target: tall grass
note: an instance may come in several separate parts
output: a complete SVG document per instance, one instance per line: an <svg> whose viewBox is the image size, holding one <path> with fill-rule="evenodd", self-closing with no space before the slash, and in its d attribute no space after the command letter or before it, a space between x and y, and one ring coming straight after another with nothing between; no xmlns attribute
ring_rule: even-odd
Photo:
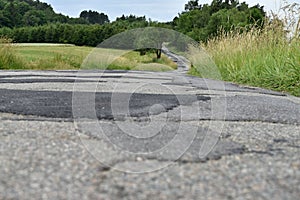
<svg viewBox="0 0 300 200"><path fill-rule="evenodd" d="M11 40L6 38L0 38L0 70L3 69L23 69L24 64L21 59L19 59L16 55L14 50L11 44Z"/></svg>
<svg viewBox="0 0 300 200"><path fill-rule="evenodd" d="M274 14L266 20L263 29L260 29L255 26L249 27L247 31L240 29L236 29L229 32L220 31L219 36L211 39L206 44L201 44L211 56L218 67L221 73L223 80L254 86L262 87L274 90L288 92L293 95L300 96L300 21L299 16L300 12L299 5L295 4L291 5L286 5L283 9L285 14L284 18L279 19L279 16ZM293 15L287 15L287 13L293 13Z"/></svg>

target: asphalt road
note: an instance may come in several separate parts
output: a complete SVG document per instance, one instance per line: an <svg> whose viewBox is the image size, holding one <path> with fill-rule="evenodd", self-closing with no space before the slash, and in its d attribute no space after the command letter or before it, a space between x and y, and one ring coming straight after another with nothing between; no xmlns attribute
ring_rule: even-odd
<svg viewBox="0 0 300 200"><path fill-rule="evenodd" d="M0 71L0 199L229 199L299 199L300 192L300 99L277 92L186 76L184 67L176 72L155 73L151 72L97 71Z"/></svg>

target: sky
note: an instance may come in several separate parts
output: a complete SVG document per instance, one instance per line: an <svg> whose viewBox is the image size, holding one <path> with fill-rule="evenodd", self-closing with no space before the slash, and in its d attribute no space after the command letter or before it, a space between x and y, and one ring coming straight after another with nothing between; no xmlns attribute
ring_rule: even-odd
<svg viewBox="0 0 300 200"><path fill-rule="evenodd" d="M104 13L108 15L110 20L113 21L118 17L122 16L122 14L128 15L133 14L139 16L143 16L145 15L147 19L150 18L154 21L162 21L160 22L172 21L174 17L175 17L184 10L184 5L190 0L40 0L42 1L52 5L52 6L57 13L61 13L67 15L71 17L78 17L82 10L93 10ZM276 12L279 10L280 4L283 0L240 0L240 3L244 1L251 6L258 4L265 6L266 11L272 11ZM212 3L212 0L199 0L200 4L208 3ZM299 3L300 5L300 0L285 0L291 3Z"/></svg>

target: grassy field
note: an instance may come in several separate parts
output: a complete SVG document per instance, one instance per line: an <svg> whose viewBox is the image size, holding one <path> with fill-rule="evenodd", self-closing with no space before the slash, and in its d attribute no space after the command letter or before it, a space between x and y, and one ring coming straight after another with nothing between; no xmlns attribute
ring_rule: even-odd
<svg viewBox="0 0 300 200"><path fill-rule="evenodd" d="M28 69L33 70L58 70L77 69L81 68L88 69L109 69L132 70L163 71L167 71L176 69L176 64L164 56L159 60L155 59L155 53L148 53L144 56L140 56L139 53L134 51L128 52L120 50L104 49L96 49L89 47L81 47L70 45L32 44L24 44L12 45L7 42L6 44L2 44L0 48L0 69L7 69L24 70Z"/></svg>
<svg viewBox="0 0 300 200"><path fill-rule="evenodd" d="M25 46L20 46L12 47L16 57L23 61L23 65L18 69L48 70L71 69L79 69L84 59L92 50L92 48L88 47L64 46L48 46L44 45L40 46Z"/></svg>

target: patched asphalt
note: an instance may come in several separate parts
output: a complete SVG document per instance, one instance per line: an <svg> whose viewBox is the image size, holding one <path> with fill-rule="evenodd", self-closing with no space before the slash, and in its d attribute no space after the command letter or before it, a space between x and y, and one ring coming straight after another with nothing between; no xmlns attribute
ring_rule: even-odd
<svg viewBox="0 0 300 200"><path fill-rule="evenodd" d="M60 92L50 91L37 91L15 90L0 89L0 112L17 114L22 115L34 115L42 117L57 118L62 118L73 119L72 106L72 99L73 93L61 91ZM193 101L209 101L210 97L203 97L199 96L194 99L194 96L184 95L149 94L130 94L122 93L114 94L114 98L119 101L114 103L119 105L117 106L123 107L123 102L129 99L129 113L123 112L118 112L118 115L113 115L111 107L112 97L113 93L95 93L95 108L98 119L113 119L127 116L136 117L149 116L149 108L154 105L159 104L163 107L161 112L165 112L179 106L180 104L177 98L185 99L186 103L182 105L189 105L193 103ZM83 96L92 95L92 94L81 92L83 93L77 95ZM64 81L60 82L64 84ZM159 112L155 114L161 114Z"/></svg>
<svg viewBox="0 0 300 200"><path fill-rule="evenodd" d="M300 99L285 94L262 89L187 76L180 72L152 73L154 72L94 71L0 71L0 199L162 199L297 199L300 195Z"/></svg>

